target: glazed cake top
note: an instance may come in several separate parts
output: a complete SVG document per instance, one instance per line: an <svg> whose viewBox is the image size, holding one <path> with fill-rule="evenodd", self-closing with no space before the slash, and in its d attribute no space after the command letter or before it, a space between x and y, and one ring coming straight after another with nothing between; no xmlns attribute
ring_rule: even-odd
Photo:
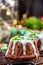
<svg viewBox="0 0 43 65"><path fill-rule="evenodd" d="M9 48L12 41L13 43L13 49L12 47L13 51L12 49L12 54L14 54L14 49L18 41L19 42L23 45L23 55L26 55L26 46L27 42L29 45L30 43L32 47L35 55L37 55L36 50L34 43L35 38L27 37L25 39L25 36L16 36L12 38L9 43Z"/></svg>
<svg viewBox="0 0 43 65"><path fill-rule="evenodd" d="M17 42L21 42L23 46L23 54L26 55L26 45L27 43L31 44L32 47L35 55L37 55L35 46L33 41L35 40L38 41L36 40L41 39L42 41L43 35L42 37L43 33L43 32L38 32L40 31L36 32L38 31L26 30L24 30L22 29L22 32L21 31L21 30L19 30L22 34L23 33L25 34L23 35L19 35L21 36L17 35L15 36L10 39L9 46L10 47L11 42L13 42L12 53L13 55L14 53L14 49L17 43ZM25 32L23 32L23 31L24 31ZM8 54L8 51L7 52ZM6 56L7 56L7 55L6 54Z"/></svg>

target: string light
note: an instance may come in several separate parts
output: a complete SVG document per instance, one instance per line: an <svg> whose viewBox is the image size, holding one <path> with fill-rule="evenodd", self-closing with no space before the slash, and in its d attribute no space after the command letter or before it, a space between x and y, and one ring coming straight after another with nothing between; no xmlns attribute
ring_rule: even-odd
<svg viewBox="0 0 43 65"><path fill-rule="evenodd" d="M17 20L15 19L14 18L13 24L16 25L17 24Z"/></svg>
<svg viewBox="0 0 43 65"><path fill-rule="evenodd" d="M7 16L10 16L11 13L9 9L6 13Z"/></svg>
<svg viewBox="0 0 43 65"><path fill-rule="evenodd" d="M1 7L1 9L6 9L6 5L5 7L4 3Z"/></svg>
<svg viewBox="0 0 43 65"><path fill-rule="evenodd" d="M7 4L10 4L10 6L14 6L15 2L15 0L5 0Z"/></svg>
<svg viewBox="0 0 43 65"><path fill-rule="evenodd" d="M22 25L17 26L19 27L20 30L22 27Z"/></svg>
<svg viewBox="0 0 43 65"><path fill-rule="evenodd" d="M11 0L10 2L10 6L13 7L15 3L15 2Z"/></svg>

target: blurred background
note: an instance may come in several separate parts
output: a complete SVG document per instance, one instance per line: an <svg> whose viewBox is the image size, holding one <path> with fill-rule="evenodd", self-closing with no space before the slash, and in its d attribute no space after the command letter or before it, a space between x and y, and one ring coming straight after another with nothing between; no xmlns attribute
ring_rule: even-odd
<svg viewBox="0 0 43 65"><path fill-rule="evenodd" d="M43 32L43 0L0 0L0 38L1 40L3 36L6 40L6 36L8 33L9 32L13 29L16 28L22 28L20 27L25 26L29 28L29 29L33 29L42 30Z"/></svg>

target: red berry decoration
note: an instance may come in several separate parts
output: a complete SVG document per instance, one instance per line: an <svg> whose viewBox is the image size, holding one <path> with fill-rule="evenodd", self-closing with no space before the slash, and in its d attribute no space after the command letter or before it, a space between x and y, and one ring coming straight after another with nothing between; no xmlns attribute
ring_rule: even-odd
<svg viewBox="0 0 43 65"><path fill-rule="evenodd" d="M21 36L21 34L18 34L18 36Z"/></svg>
<svg viewBox="0 0 43 65"><path fill-rule="evenodd" d="M16 30L21 30L18 28L16 28Z"/></svg>
<svg viewBox="0 0 43 65"><path fill-rule="evenodd" d="M43 17L41 17L41 20L43 20Z"/></svg>
<svg viewBox="0 0 43 65"><path fill-rule="evenodd" d="M23 26L23 28L28 28L25 26Z"/></svg>

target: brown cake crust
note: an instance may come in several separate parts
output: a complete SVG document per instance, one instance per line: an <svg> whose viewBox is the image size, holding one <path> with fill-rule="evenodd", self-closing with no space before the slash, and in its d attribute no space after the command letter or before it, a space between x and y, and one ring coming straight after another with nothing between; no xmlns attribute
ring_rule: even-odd
<svg viewBox="0 0 43 65"><path fill-rule="evenodd" d="M39 52L40 52L41 44L41 40L39 39L37 43L37 47Z"/></svg>
<svg viewBox="0 0 43 65"><path fill-rule="evenodd" d="M26 51L27 55L30 55L28 56L33 55L34 55L33 49L30 43L29 45L27 42L26 47Z"/></svg>
<svg viewBox="0 0 43 65"><path fill-rule="evenodd" d="M18 42L16 46L14 51L16 56L20 56L23 55L23 47L21 43L22 42Z"/></svg>
<svg viewBox="0 0 43 65"><path fill-rule="evenodd" d="M24 61L36 58L35 55L28 55L30 56L26 55L27 56L21 55L23 56L17 56L13 55L13 56L10 54L8 54L8 58L13 60L16 61Z"/></svg>
<svg viewBox="0 0 43 65"><path fill-rule="evenodd" d="M26 55L23 55L23 46L21 42L17 42L17 43L14 50L14 54L12 56L11 52L12 54L12 47L13 43L14 42L10 43L9 51L8 52L7 57L14 60L18 61L23 60L21 61L26 60L28 60L34 58L36 58L36 55L35 55L31 44L29 43L26 44ZM36 48L37 54L38 52L37 46L35 41L34 40L34 44Z"/></svg>

